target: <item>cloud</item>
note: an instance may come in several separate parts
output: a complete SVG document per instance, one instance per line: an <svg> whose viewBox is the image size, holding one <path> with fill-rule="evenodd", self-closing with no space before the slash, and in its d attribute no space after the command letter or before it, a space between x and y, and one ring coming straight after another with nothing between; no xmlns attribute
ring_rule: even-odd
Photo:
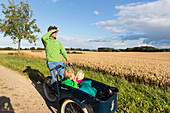
<svg viewBox="0 0 170 113"><path fill-rule="evenodd" d="M99 12L97 11L92 12L96 15L99 15Z"/></svg>
<svg viewBox="0 0 170 113"><path fill-rule="evenodd" d="M91 39L87 42L110 42L110 39L102 38L97 38L95 39Z"/></svg>
<svg viewBox="0 0 170 113"><path fill-rule="evenodd" d="M50 0L54 3L55 3L60 0Z"/></svg>
<svg viewBox="0 0 170 113"><path fill-rule="evenodd" d="M55 3L59 1L60 0L48 0L46 3L52 2Z"/></svg>
<svg viewBox="0 0 170 113"><path fill-rule="evenodd" d="M141 43L143 44L138 44L138 47L145 46L154 46L150 44L145 44Z"/></svg>
<svg viewBox="0 0 170 113"><path fill-rule="evenodd" d="M123 33L127 35L122 38L121 36L122 41L123 40L133 40L140 39L142 35L143 39L144 37L143 43L152 44L157 45L158 46L162 44L166 45L170 44L170 31L169 33L170 25L170 0L156 0L158 1L148 2L146 3L142 2L134 3L118 6L117 6L114 8L120 11L116 14L114 16L115 19L105 21L97 22L96 25L103 29L107 30L111 30L114 33L119 33L117 34ZM129 34L131 31L134 35ZM139 33L140 31L140 35Z"/></svg>
<svg viewBox="0 0 170 113"><path fill-rule="evenodd" d="M61 41L68 42L76 40L74 39L76 38L69 37L71 36L63 35L59 35L57 39Z"/></svg>
<svg viewBox="0 0 170 113"><path fill-rule="evenodd" d="M62 36L66 38L58 38L58 40L60 40L65 48L71 48L69 47L78 48L82 48L97 49L99 47L108 47L112 48L114 47L116 49L124 48L124 49L128 47L136 47L143 44L142 41L134 42L123 41L119 39L113 38L108 37L108 38L103 37L91 38L84 38L78 37L80 38L74 38L67 36ZM148 45L147 43L146 45ZM68 40L65 40L66 39Z"/></svg>
<svg viewBox="0 0 170 113"><path fill-rule="evenodd" d="M57 38L57 40L61 41L61 42L65 48L72 48L70 47L76 48L80 48L97 49L99 47L108 47L117 49L124 48L124 49L128 47L135 47L144 45L153 46L150 44L143 44L143 42L141 41L133 42L123 41L120 39L113 38L107 37L108 38L103 37L91 38L83 38L81 37L77 38L66 35L59 35ZM36 44L38 45L34 46L34 44L30 44L27 40L22 40L21 44L21 48L28 48L33 47L37 48L38 47L44 48L43 44L41 40L41 36L37 36L38 40L37 39ZM17 48L18 46L17 44L13 44L13 41L9 38L11 37L1 38L1 43L0 47L10 47ZM165 48L170 47L170 46L161 46L161 48ZM1 37L1 33L0 35Z"/></svg>
<svg viewBox="0 0 170 113"><path fill-rule="evenodd" d="M124 36L124 35L118 37L121 38L122 42L129 40L136 40L149 38L145 35L139 34L131 34L127 35Z"/></svg>
<svg viewBox="0 0 170 113"><path fill-rule="evenodd" d="M110 30L114 33L122 33L128 30L128 29L120 27L115 27L108 26L104 27L101 29Z"/></svg>
<svg viewBox="0 0 170 113"><path fill-rule="evenodd" d="M58 38L56 39L60 40L65 48L71 48L69 47L78 48L82 48L97 49L99 47L108 47L108 44L111 48L112 46L113 40L112 40L109 38L97 37L99 38L87 38L79 37L77 38L73 37L75 38L65 35L61 35L63 36L58 36Z"/></svg>

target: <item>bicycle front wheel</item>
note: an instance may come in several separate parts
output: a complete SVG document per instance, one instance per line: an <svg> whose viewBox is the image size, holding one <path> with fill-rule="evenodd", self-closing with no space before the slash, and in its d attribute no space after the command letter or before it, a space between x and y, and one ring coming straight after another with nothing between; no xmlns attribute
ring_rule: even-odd
<svg viewBox="0 0 170 113"><path fill-rule="evenodd" d="M49 86L50 79L53 77L49 76L45 78L43 84L43 90L46 97L48 101L53 102L55 102L58 98L57 90L54 86L50 87L52 86Z"/></svg>

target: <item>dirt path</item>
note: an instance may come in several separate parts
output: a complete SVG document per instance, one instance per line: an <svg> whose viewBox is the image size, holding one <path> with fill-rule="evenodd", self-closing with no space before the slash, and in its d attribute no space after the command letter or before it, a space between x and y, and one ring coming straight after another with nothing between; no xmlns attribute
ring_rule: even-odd
<svg viewBox="0 0 170 113"><path fill-rule="evenodd" d="M42 90L42 85L37 83L34 83L29 79L22 75L21 75L17 72L11 70L7 68L0 65L0 113L41 113L56 113L57 111L55 103L50 103L44 99L44 96Z"/></svg>

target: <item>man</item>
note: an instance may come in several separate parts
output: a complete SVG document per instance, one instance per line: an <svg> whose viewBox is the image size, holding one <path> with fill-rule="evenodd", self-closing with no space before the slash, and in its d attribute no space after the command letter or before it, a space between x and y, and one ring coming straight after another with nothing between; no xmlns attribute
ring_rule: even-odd
<svg viewBox="0 0 170 113"><path fill-rule="evenodd" d="M53 68L58 65L62 65L63 66L62 56L61 58L60 53L61 53L63 57L64 57L68 64L72 65L72 64L69 59L67 55L67 53L65 49L60 41L56 40L57 33L58 31L57 27L53 26L51 26L48 28L48 32L44 35L43 34L42 41L45 48L46 54L47 66L49 69L52 76L52 79L50 81L50 85L52 85L56 80L56 79L53 72ZM64 77L63 75L64 69L63 67L59 67L61 68L56 68L55 73L57 74L57 69L58 71L61 79L65 78ZM57 75L55 76L59 77Z"/></svg>

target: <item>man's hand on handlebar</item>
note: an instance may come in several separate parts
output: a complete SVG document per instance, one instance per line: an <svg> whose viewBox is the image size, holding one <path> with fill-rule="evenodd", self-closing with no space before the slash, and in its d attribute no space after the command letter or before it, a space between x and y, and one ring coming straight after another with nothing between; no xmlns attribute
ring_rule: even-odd
<svg viewBox="0 0 170 113"><path fill-rule="evenodd" d="M73 64L69 61L71 60L67 60L66 63L70 65L71 65Z"/></svg>

